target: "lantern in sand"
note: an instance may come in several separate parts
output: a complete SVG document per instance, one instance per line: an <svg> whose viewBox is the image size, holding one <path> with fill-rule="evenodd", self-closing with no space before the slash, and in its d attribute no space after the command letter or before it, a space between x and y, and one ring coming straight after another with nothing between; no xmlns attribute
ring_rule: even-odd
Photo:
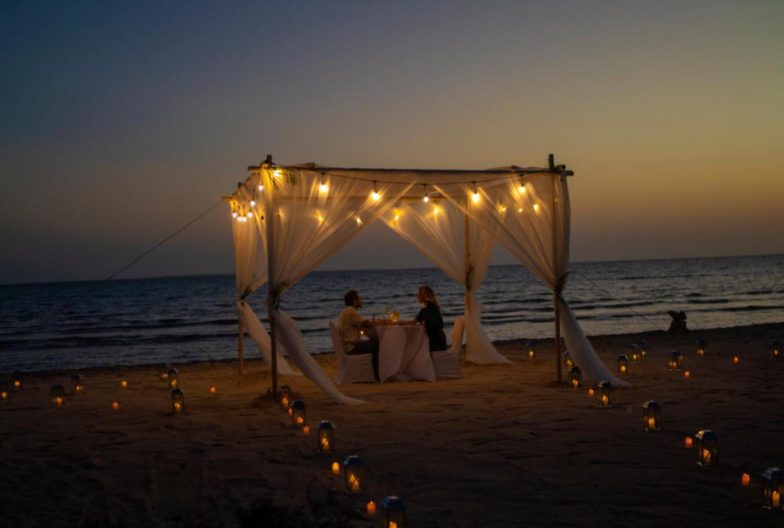
<svg viewBox="0 0 784 528"><path fill-rule="evenodd" d="M71 375L70 379L71 381L71 393L74 395L83 394L85 390L85 382L84 377L80 374L76 373Z"/></svg>
<svg viewBox="0 0 784 528"><path fill-rule="evenodd" d="M12 375L11 385L14 391L20 391L23 387L22 372L16 371Z"/></svg>
<svg viewBox="0 0 784 528"><path fill-rule="evenodd" d="M159 375L159 379L162 381L166 382L168 385L169 371L169 370L173 368L169 364L165 364L160 367Z"/></svg>
<svg viewBox="0 0 784 528"><path fill-rule="evenodd" d="M781 358L782 356L781 346L780 342L778 338L772 340L771 345L771 355L772 359L777 360Z"/></svg>
<svg viewBox="0 0 784 528"><path fill-rule="evenodd" d="M167 371L166 381L171 389L175 389L179 387L179 370L173 367Z"/></svg>
<svg viewBox="0 0 784 528"><path fill-rule="evenodd" d="M352 455L345 458L343 462L344 478L344 488L347 493L357 493L361 492L364 481L364 467L359 457L355 455Z"/></svg>
<svg viewBox="0 0 784 528"><path fill-rule="evenodd" d="M290 403L292 399L292 391L289 385L282 385L279 390L279 394L278 395L280 404L283 409L287 410Z"/></svg>
<svg viewBox="0 0 784 528"><path fill-rule="evenodd" d="M784 471L780 468L776 467L772 467L765 470L762 475L763 495L763 506L768 509L777 510L782 509L782 496L784 493Z"/></svg>
<svg viewBox="0 0 784 528"><path fill-rule="evenodd" d="M582 373L580 367L574 366L569 369L568 376L570 385L574 388L578 388L582 386Z"/></svg>
<svg viewBox="0 0 784 528"><path fill-rule="evenodd" d="M317 429L317 450L321 453L328 453L334 451L335 435L334 428L331 422L327 421L321 421Z"/></svg>
<svg viewBox="0 0 784 528"><path fill-rule="evenodd" d="M184 412L185 408L185 403L183 391L178 388L176 388L171 391L171 402L172 410L174 414L180 414Z"/></svg>
<svg viewBox="0 0 784 528"><path fill-rule="evenodd" d="M121 408L121 402L116 400L112 402L111 407L113 411L118 412Z"/></svg>
<svg viewBox="0 0 784 528"><path fill-rule="evenodd" d="M300 427L305 426L307 417L305 402L302 400L292 400L289 405L289 413L291 417L292 422L295 426Z"/></svg>
<svg viewBox="0 0 784 528"><path fill-rule="evenodd" d="M636 344L632 344L630 348L629 359L630 357L631 362L635 363L641 361L642 357L641 355L639 346Z"/></svg>
<svg viewBox="0 0 784 528"><path fill-rule="evenodd" d="M701 359L705 357L706 348L707 344L705 340L701 339L700 339L695 342L696 347L695 352L696 356Z"/></svg>
<svg viewBox="0 0 784 528"><path fill-rule="evenodd" d="M386 496L381 502L381 526L384 528L402 528L407 526L406 513L406 507L404 501L400 498L396 496Z"/></svg>
<svg viewBox="0 0 784 528"><path fill-rule="evenodd" d="M694 444L696 449L698 465L707 466L716 465L718 461L718 438L716 434L710 430L700 430L694 437Z"/></svg>
<svg viewBox="0 0 784 528"><path fill-rule="evenodd" d="M643 340L642 339L639 343L639 349L641 360L647 359L649 347L647 341Z"/></svg>
<svg viewBox="0 0 784 528"><path fill-rule="evenodd" d="M612 407L613 399L613 388L612 384L608 381L602 381L597 385L596 392L597 403L600 408L608 408Z"/></svg>
<svg viewBox="0 0 784 528"><path fill-rule="evenodd" d="M628 368L629 360L627 355L619 355L617 359L617 372L620 374L624 374L628 373Z"/></svg>
<svg viewBox="0 0 784 528"><path fill-rule="evenodd" d="M65 402L65 393L66 395L65 387L61 384L57 384L52 386L50 390L50 396L52 400L53 405L57 407L62 406Z"/></svg>
<svg viewBox="0 0 784 528"><path fill-rule="evenodd" d="M128 380L126 379L121 379L119 383L120 387L124 389L127 389L128 387Z"/></svg>
<svg viewBox="0 0 784 528"><path fill-rule="evenodd" d="M527 342L526 348L527 352L526 353L528 358L530 359L534 359L536 354L535 353L535 347L534 342L530 341Z"/></svg>
<svg viewBox="0 0 784 528"><path fill-rule="evenodd" d="M0 382L0 401L3 401L8 400L9 396L9 389L6 385L5 383Z"/></svg>
<svg viewBox="0 0 784 528"><path fill-rule="evenodd" d="M566 351L564 355L564 362L567 369L571 369L574 365L574 363L570 356L568 351Z"/></svg>
<svg viewBox="0 0 784 528"><path fill-rule="evenodd" d="M679 370L682 364L683 358L682 354L678 350L673 350L670 354L668 361L668 368L671 370Z"/></svg>
<svg viewBox="0 0 784 528"><path fill-rule="evenodd" d="M648 400L643 405L643 427L645 431L661 431L661 407L659 403L653 400Z"/></svg>

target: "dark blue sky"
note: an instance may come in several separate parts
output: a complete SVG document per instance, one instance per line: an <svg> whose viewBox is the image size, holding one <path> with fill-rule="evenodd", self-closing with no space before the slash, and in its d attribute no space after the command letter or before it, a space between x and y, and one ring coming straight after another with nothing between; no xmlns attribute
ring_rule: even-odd
<svg viewBox="0 0 784 528"><path fill-rule="evenodd" d="M784 222L780 222L784 183L784 39L778 26L784 18L784 3L776 1L590 2L5 2L0 3L0 247L0 283L102 278L217 201L245 176L244 168L271 153L281 162L317 161L323 164L479 168L509 164L541 164L552 151L578 173L571 182L574 214L572 252L574 260L770 253L784 251ZM126 276L232 271L230 223L221 207L130 271ZM428 263L380 226L374 226L325 265L332 268L424 265Z"/></svg>

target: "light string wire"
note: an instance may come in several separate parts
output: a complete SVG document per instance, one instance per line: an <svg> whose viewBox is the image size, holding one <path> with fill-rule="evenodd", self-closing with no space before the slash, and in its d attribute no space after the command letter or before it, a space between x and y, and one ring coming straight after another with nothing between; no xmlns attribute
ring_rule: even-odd
<svg viewBox="0 0 784 528"><path fill-rule="evenodd" d="M216 208L225 201L221 198L218 202L213 205L179 228L174 232L166 237L144 252L124 266L104 279L107 281L111 280L121 273L126 270L164 244L189 227L193 224Z"/></svg>
<svg viewBox="0 0 784 528"><path fill-rule="evenodd" d="M599 291L609 296L614 300L620 302L624 302L624 300L617 297L607 290L603 288L587 276L570 266L569 269L570 273L575 273L584 279L595 288ZM668 330L644 315L635 311L635 310L630 307L626 307L630 312L646 321L658 330L665 332Z"/></svg>

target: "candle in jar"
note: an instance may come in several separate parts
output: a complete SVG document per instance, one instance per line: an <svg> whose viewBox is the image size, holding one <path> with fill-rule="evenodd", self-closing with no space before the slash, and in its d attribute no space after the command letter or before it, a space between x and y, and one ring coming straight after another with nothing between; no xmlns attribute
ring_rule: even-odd
<svg viewBox="0 0 784 528"><path fill-rule="evenodd" d="M710 464L711 460L711 452L707 449L703 449L702 452L702 457L703 463L708 464Z"/></svg>
<svg viewBox="0 0 784 528"><path fill-rule="evenodd" d="M688 369L684 371L684 377L687 379L691 378L690 377L690 369L689 371Z"/></svg>
<svg viewBox="0 0 784 528"><path fill-rule="evenodd" d="M649 430L650 429L654 429L656 426L656 421L655 417L649 417L647 421Z"/></svg>
<svg viewBox="0 0 784 528"><path fill-rule="evenodd" d="M4 400L8 399L8 393L7 391L3 391L1 392L0 393L0 399Z"/></svg>
<svg viewBox="0 0 784 528"><path fill-rule="evenodd" d="M741 481L741 485L745 487L749 486L750 484L751 478L749 473L745 472L742 474Z"/></svg>
<svg viewBox="0 0 784 528"><path fill-rule="evenodd" d="M393 521L389 521L388 526L388 528L398 528L398 526L397 522Z"/></svg>
<svg viewBox="0 0 784 528"><path fill-rule="evenodd" d="M737 365L738 363L739 365L740 360L739 356L735 355L732 359L733 364Z"/></svg>
<svg viewBox="0 0 784 528"><path fill-rule="evenodd" d="M330 444L329 440L326 436L322 436L320 439L320 443L322 451L329 451L330 449Z"/></svg>
<svg viewBox="0 0 784 528"><path fill-rule="evenodd" d="M690 448L691 448L693 444L693 440L692 437L688 436L687 435L684 439L684 443L685 447Z"/></svg>
<svg viewBox="0 0 784 528"><path fill-rule="evenodd" d="M359 479L352 473L353 474L349 474L348 479L349 489L353 491L358 491L359 489Z"/></svg>
<svg viewBox="0 0 784 528"><path fill-rule="evenodd" d="M302 430L304 435L309 435L310 429L310 427L306 425L302 428Z"/></svg>
<svg viewBox="0 0 784 528"><path fill-rule="evenodd" d="M367 512L368 516L374 516L376 512L376 503L372 500L370 500L367 504Z"/></svg>
<svg viewBox="0 0 784 528"><path fill-rule="evenodd" d="M336 461L337 462L333 462L331 468L332 472L334 475L338 475L340 472L340 466L338 462Z"/></svg>
<svg viewBox="0 0 784 528"><path fill-rule="evenodd" d="M589 388L588 390L588 394L591 398L592 397L595 395L595 392L593 388Z"/></svg>
<svg viewBox="0 0 784 528"><path fill-rule="evenodd" d="M217 387L213 385L209 388L209 392L214 395L217 394Z"/></svg>
<svg viewBox="0 0 784 528"><path fill-rule="evenodd" d="M775 490L771 492L771 506L774 508L779 508L781 504L781 496L779 491Z"/></svg>
<svg viewBox="0 0 784 528"><path fill-rule="evenodd" d="M118 401L113 401L111 405L113 411L118 411L120 408L120 402Z"/></svg>
<svg viewBox="0 0 784 528"><path fill-rule="evenodd" d="M120 383L121 388L127 388L128 386L128 381L126 380L121 380Z"/></svg>

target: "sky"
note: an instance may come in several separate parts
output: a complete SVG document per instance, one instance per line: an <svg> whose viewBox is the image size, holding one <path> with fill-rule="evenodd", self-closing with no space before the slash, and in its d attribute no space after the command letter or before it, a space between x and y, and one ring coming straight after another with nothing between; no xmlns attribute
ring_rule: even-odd
<svg viewBox="0 0 784 528"><path fill-rule="evenodd" d="M507 165L545 165L549 152L576 172L571 180L572 261L667 258L784 253L784 32L784 1L456 1L114 2L2 1L0 11L0 283L103 279L218 202L268 153L279 163L315 162L336 166L447 168L483 168ZM123 273L122 277L234 272L229 213L221 204L196 223ZM328 269L426 266L430 263L380 224L371 226L322 266ZM499 250L493 263L512 263L511 257Z"/></svg>

